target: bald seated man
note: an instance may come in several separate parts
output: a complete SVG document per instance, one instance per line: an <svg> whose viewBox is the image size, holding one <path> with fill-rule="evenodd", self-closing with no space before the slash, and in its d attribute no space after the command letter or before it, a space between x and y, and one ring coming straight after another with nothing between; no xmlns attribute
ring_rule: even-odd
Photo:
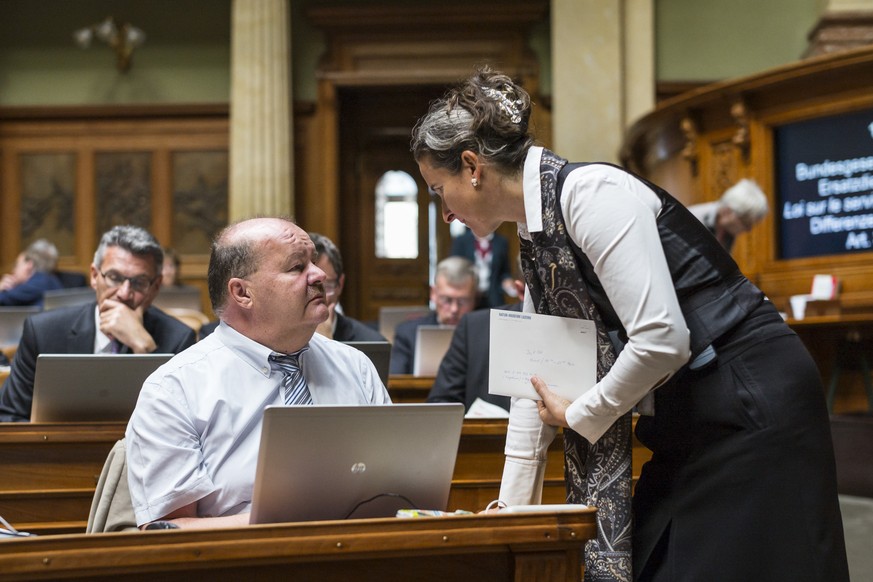
<svg viewBox="0 0 873 582"><path fill-rule="evenodd" d="M370 360L361 351L315 333L317 327L328 318L324 271L317 267L315 247L306 232L289 220L278 218L256 218L233 224L220 233L213 244L207 275L211 304L220 321L217 330L155 371L146 381L126 432L128 479L137 525L192 528L233 527L248 524L264 407L286 404L285 372L273 361L273 357L297 356L312 404L390 404L389 396Z"/></svg>

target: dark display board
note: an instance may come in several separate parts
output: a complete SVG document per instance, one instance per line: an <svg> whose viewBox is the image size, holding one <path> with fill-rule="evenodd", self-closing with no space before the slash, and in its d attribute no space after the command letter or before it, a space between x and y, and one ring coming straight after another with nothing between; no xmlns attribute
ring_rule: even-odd
<svg viewBox="0 0 873 582"><path fill-rule="evenodd" d="M779 259L792 259L873 251L873 109L858 111L788 124L774 128L776 186L774 215L778 240L777 254Z"/></svg>

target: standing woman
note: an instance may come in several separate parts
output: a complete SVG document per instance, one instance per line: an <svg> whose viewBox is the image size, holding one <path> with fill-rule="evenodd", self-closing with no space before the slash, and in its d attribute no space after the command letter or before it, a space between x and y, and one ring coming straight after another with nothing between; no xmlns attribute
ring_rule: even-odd
<svg viewBox="0 0 873 582"><path fill-rule="evenodd" d="M444 221L460 220L482 237L506 221L517 222L527 287L524 310L594 320L598 330L598 383L571 403L554 394L540 378L530 380L542 400L512 399L500 498L511 505L540 502L547 449L559 425L564 428L567 501L598 507L598 537L586 546L586 580L738 581L742 580L847 581L848 575L829 424L818 371L807 351L762 292L743 276L731 258L694 216L662 189L607 163L572 164L535 144L528 131L531 97L508 77L484 67L432 105L413 131L411 148L430 190L441 198ZM635 432L654 455L643 469L633 500L633 529L630 517L630 414L635 405L642 414Z"/></svg>

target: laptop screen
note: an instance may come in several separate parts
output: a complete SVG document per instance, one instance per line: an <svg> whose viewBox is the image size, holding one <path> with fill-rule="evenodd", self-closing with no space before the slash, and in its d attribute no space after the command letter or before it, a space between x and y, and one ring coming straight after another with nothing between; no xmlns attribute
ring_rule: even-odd
<svg viewBox="0 0 873 582"><path fill-rule="evenodd" d="M464 415L463 404L401 404L374 406L310 406L266 407L255 479L250 523L266 523L394 516L399 508L446 510Z"/></svg>
<svg viewBox="0 0 873 582"><path fill-rule="evenodd" d="M413 376L436 376L442 360L450 345L455 326L441 325L422 325L417 328L417 333L413 364Z"/></svg>
<svg viewBox="0 0 873 582"><path fill-rule="evenodd" d="M381 307L379 311L379 332L384 338L393 344L395 329L398 324L408 320L420 318L426 316L430 311L429 306L398 306L394 307Z"/></svg>
<svg viewBox="0 0 873 582"><path fill-rule="evenodd" d="M343 343L356 348L362 352L371 360L375 367L383 384L387 387L390 367L391 344L386 341L349 341Z"/></svg>
<svg viewBox="0 0 873 582"><path fill-rule="evenodd" d="M134 408L144 381L158 367L172 358L174 354L40 354L37 358L35 375L31 422L74 422L127 421Z"/></svg>
<svg viewBox="0 0 873 582"><path fill-rule="evenodd" d="M0 307L0 347L13 346L18 345L23 332L24 323L26 318L41 311L40 307Z"/></svg>

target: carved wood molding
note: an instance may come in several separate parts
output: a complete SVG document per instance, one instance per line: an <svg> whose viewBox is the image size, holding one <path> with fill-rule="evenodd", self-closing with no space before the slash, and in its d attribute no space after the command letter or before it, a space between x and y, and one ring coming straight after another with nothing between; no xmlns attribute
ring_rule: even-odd
<svg viewBox="0 0 873 582"><path fill-rule="evenodd" d="M680 124L680 129L685 139L685 144L681 152L682 158L688 162L690 166L692 175L696 176L698 172L698 159L699 157L697 145L698 137L698 130L697 123L694 119L691 112L681 119Z"/></svg>
<svg viewBox="0 0 873 582"><path fill-rule="evenodd" d="M855 48L873 44L873 12L847 11L836 13L827 13L823 15L808 36L809 40L809 45L803 57L811 57Z"/></svg>
<svg viewBox="0 0 873 582"><path fill-rule="evenodd" d="M744 162L748 162L750 145L749 122L749 111L744 100L740 98L733 103L730 109L730 114L736 123L737 128L732 139L732 143L740 152Z"/></svg>
<svg viewBox="0 0 873 582"><path fill-rule="evenodd" d="M337 85L443 84L467 76L475 63L496 62L505 73L523 78L535 73L535 58L528 44L530 28L548 17L549 2L537 0L532 2L513 2L508 4L477 5L476 10L470 10L467 5L422 4L379 6L314 6L305 13L313 24L326 34L327 50L318 68L317 77Z"/></svg>

